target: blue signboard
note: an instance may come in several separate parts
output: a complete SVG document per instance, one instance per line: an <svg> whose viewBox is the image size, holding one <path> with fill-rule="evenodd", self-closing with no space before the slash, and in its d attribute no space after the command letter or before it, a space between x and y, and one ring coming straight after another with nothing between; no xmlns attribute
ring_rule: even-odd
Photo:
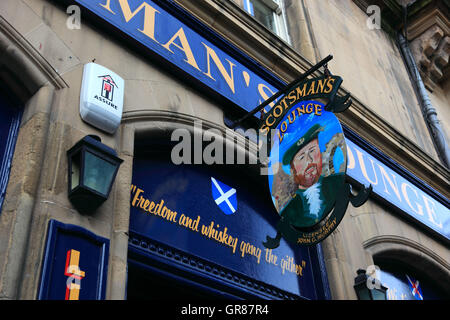
<svg viewBox="0 0 450 320"><path fill-rule="evenodd" d="M387 201L402 211L441 235L450 241L450 210L440 202L419 188L399 174L363 150L351 141L347 139L347 155L348 159L347 170L347 174L354 179L367 186L371 184L376 195Z"/></svg>
<svg viewBox="0 0 450 320"><path fill-rule="evenodd" d="M170 70L174 67L184 75L217 93L245 110L249 111L271 96L283 83L221 37L213 33L205 26L181 9L172 0L73 0L108 23L107 27L113 26L125 34L131 39L164 60ZM350 151L354 150L354 161L349 163L349 175L361 183L372 183L376 194L388 201L418 222L449 240L450 224L448 201L443 205L429 194L416 187L394 172L381 162L376 160L365 151L357 147L346 138ZM357 167L364 162L368 161L366 166ZM372 164L375 171L371 173ZM176 16L171 12L177 12Z"/></svg>
<svg viewBox="0 0 450 320"><path fill-rule="evenodd" d="M298 297L317 299L318 295L314 277L318 272L318 266L312 261L311 254L316 248L299 248L282 240L279 247L273 250L266 249L263 245L267 235L275 235L278 218L273 211L270 196L264 188L258 187L235 168L228 166L216 168L210 166L174 165L169 161L152 157L135 158L133 168L133 184L131 190L130 232L150 239L154 239L169 246L211 262L224 269L239 273L254 281L263 283ZM211 182L216 189L215 180L222 191L221 195L211 192ZM233 208L233 214L230 208L224 211L216 202Z"/></svg>
<svg viewBox="0 0 450 320"><path fill-rule="evenodd" d="M109 240L98 236L78 226L63 224L54 220L50 220L49 225L38 299L43 300L101 300L105 298L109 251Z"/></svg>
<svg viewBox="0 0 450 320"><path fill-rule="evenodd" d="M250 110L275 93L276 89L236 59L214 44L172 15L154 1L148 0L75 0L137 41L154 52L202 83L238 105Z"/></svg>

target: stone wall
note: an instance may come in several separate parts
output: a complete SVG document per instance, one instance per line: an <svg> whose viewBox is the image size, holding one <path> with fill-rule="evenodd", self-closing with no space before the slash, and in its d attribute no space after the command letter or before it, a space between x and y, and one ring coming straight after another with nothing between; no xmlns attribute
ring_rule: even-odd
<svg viewBox="0 0 450 320"><path fill-rule="evenodd" d="M331 72L341 75L344 80L343 86L370 109L394 127L403 135L415 143L429 155L437 160L437 155L424 120L406 69L397 45L383 30L370 30L366 24L368 17L352 0L335 1L331 0L324 1L305 1L311 18L312 30L317 43L319 53L323 57L329 54L334 54L334 59L330 65Z"/></svg>
<svg viewBox="0 0 450 320"><path fill-rule="evenodd" d="M409 20L407 27L408 31L407 35L410 42L410 47L417 65L423 81L426 87L433 106L436 110L440 122L448 143L450 140L450 98L450 29L449 8L443 3L433 1L416 13L413 13Z"/></svg>

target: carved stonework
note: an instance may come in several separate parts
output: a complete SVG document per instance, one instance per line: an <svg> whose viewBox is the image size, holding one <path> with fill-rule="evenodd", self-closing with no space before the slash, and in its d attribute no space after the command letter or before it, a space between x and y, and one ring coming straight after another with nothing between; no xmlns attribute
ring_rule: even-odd
<svg viewBox="0 0 450 320"><path fill-rule="evenodd" d="M450 36L445 36L442 29L435 25L420 36L412 41L410 45L413 54L420 71L422 78L431 91L438 84L443 82L447 79L448 75L447 69L449 64L450 46Z"/></svg>
<svg viewBox="0 0 450 320"><path fill-rule="evenodd" d="M430 8L426 8L413 16L409 22L408 29L408 38L410 42L410 46L424 82L428 89L433 91L436 86L440 85L448 79L449 75L450 37L450 21L448 18L448 11L446 7L437 5Z"/></svg>
<svg viewBox="0 0 450 320"><path fill-rule="evenodd" d="M423 81L426 87L432 92L436 86L443 84L449 78L449 41L450 32L449 7L450 0L353 0L354 3L367 13L367 8L372 5L378 6L381 10L382 26L384 30L392 35L394 35L405 27L404 23L404 11L407 6L407 37L410 42L410 46L419 69Z"/></svg>

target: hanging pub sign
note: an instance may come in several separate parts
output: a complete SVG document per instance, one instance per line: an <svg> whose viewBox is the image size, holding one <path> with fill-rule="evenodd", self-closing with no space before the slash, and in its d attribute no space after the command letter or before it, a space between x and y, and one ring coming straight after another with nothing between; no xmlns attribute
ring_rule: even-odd
<svg viewBox="0 0 450 320"><path fill-rule="evenodd" d="M334 113L345 111L350 105L349 95L341 98L336 95L343 80L337 76L325 75L327 76L302 81L286 92L283 98L279 99L272 109L263 116L260 132L267 135L269 155L269 186L273 203L280 217L277 227L277 234L275 238L268 236L264 245L271 249L278 247L282 236L291 243L302 245L314 245L325 239L340 223L346 211L349 200L356 207L362 205L367 199L372 187L364 189L355 197L351 192L351 186L346 182L347 150L343 129Z"/></svg>

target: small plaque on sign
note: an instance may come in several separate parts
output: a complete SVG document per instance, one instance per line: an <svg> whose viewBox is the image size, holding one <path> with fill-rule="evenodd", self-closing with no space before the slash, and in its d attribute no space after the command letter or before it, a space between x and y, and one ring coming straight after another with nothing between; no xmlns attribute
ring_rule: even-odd
<svg viewBox="0 0 450 320"><path fill-rule="evenodd" d="M101 300L105 299L106 279L108 266L109 248L109 240L98 236L85 229L78 226L65 224L52 220L49 223L49 227L44 258L38 300Z"/></svg>

